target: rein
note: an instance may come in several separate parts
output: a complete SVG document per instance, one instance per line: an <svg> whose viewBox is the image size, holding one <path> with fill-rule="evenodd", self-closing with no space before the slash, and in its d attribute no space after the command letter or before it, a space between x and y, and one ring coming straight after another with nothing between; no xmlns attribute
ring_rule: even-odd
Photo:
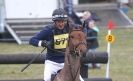
<svg viewBox="0 0 133 81"><path fill-rule="evenodd" d="M81 42L75 47L73 51L70 52L75 53L77 52L76 47L77 49L80 44L84 44L86 47L86 45L83 41ZM46 47L49 49L56 52L60 53L64 53L66 52L56 50L49 47Z"/></svg>
<svg viewBox="0 0 133 81"><path fill-rule="evenodd" d="M79 43L78 44L75 48L75 52L77 48L82 44L83 44L87 47L85 42L82 41Z"/></svg>
<svg viewBox="0 0 133 81"><path fill-rule="evenodd" d="M81 42L75 47L73 51L70 52L75 53L79 52L76 50L80 45L80 44L84 44L86 47L86 45L83 41ZM60 53L64 53L66 52L56 50L49 47L46 47L49 49L56 52Z"/></svg>
<svg viewBox="0 0 133 81"><path fill-rule="evenodd" d="M47 47L48 49L59 53L64 53L66 52L56 50L49 47Z"/></svg>
<svg viewBox="0 0 133 81"><path fill-rule="evenodd" d="M73 76L72 71L70 71L72 77L72 81L75 81L76 77L77 77L78 71L80 70L80 66L78 68L75 74L77 75ZM68 57L68 64L70 67L69 69L71 70L72 66L70 62L70 58ZM75 55L80 55L80 54L77 54L77 53L80 53L80 51L79 52L71 52L74 53ZM75 53L76 53L76 54ZM81 57L81 56L80 56Z"/></svg>
<svg viewBox="0 0 133 81"><path fill-rule="evenodd" d="M79 52L80 51L76 49L82 44L86 46L84 47L87 47L86 43L83 41L82 41L76 45L73 50L69 51L73 54L78 54Z"/></svg>

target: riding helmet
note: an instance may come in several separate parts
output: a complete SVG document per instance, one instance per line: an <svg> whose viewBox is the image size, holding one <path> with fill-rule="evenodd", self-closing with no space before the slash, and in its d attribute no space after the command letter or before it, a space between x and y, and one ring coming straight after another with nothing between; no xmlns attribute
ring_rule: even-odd
<svg viewBox="0 0 133 81"><path fill-rule="evenodd" d="M58 9L56 9L53 11L52 18L53 21L63 20L67 20L68 18L68 17L64 9L60 8Z"/></svg>

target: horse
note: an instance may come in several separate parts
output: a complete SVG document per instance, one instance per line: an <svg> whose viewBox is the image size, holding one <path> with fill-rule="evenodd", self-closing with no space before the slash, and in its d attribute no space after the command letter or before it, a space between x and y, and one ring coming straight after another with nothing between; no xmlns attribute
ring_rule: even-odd
<svg viewBox="0 0 133 81"><path fill-rule="evenodd" d="M80 67L81 63L80 62L81 58L86 51L87 50L86 45L86 37L84 33L83 31L82 33L82 29L81 27L79 28L72 28L72 29L69 34L68 42L65 53L65 60L63 69L60 70L57 74L52 81L80 81Z"/></svg>

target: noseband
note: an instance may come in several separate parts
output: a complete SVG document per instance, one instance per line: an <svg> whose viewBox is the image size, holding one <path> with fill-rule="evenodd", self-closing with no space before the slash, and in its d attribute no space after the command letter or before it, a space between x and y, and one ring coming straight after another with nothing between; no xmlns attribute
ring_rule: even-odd
<svg viewBox="0 0 133 81"><path fill-rule="evenodd" d="M86 43L82 41L80 42L70 51L72 55L73 54L74 54L79 56L81 51L77 49L80 45L84 45L86 48Z"/></svg>

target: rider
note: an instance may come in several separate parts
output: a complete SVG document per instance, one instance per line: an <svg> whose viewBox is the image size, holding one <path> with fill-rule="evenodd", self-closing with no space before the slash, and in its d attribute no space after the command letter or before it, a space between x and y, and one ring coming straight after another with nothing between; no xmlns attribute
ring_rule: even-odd
<svg viewBox="0 0 133 81"><path fill-rule="evenodd" d="M68 17L66 13L63 9L59 8L60 9L55 9L53 12L52 17L53 23L44 27L44 29L31 38L29 42L31 45L39 47L39 46L46 47L47 47L47 52L45 60L44 78L44 81L51 81L51 76L52 74L56 74L58 70L62 69L64 65L64 54L66 47L68 35L69 29ZM82 79L81 81L83 81ZM81 79L81 76L80 77Z"/></svg>

